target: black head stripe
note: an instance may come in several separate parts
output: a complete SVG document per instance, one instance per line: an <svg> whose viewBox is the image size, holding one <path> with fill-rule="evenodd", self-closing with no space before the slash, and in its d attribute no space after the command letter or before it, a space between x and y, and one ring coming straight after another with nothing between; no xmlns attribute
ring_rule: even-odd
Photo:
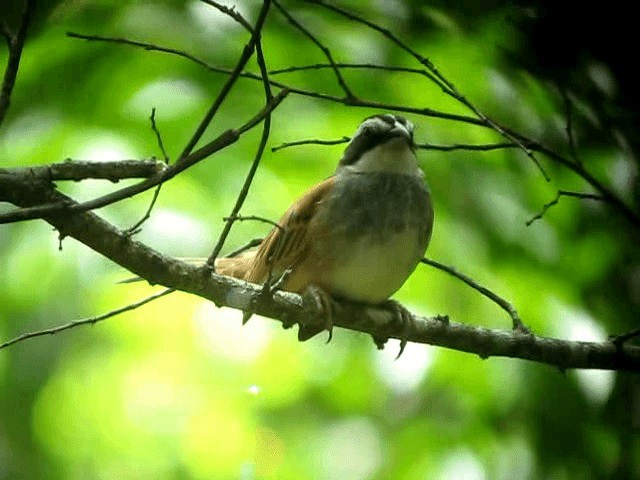
<svg viewBox="0 0 640 480"><path fill-rule="evenodd" d="M393 130L397 123L403 126L410 136L409 141L411 145L413 141L413 124L401 116L390 114L379 114L367 118L362 122L351 141L347 147L340 162L340 166L352 165L366 152L386 142L391 138L397 136L397 129Z"/></svg>

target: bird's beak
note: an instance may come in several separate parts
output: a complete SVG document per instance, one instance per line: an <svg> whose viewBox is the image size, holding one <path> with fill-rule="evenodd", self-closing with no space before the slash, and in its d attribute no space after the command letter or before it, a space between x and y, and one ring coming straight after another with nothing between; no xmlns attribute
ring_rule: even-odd
<svg viewBox="0 0 640 480"><path fill-rule="evenodd" d="M397 123L389 132L389 137L394 138L404 138L412 149L414 147L414 143L413 138L411 134L408 129L403 126Z"/></svg>

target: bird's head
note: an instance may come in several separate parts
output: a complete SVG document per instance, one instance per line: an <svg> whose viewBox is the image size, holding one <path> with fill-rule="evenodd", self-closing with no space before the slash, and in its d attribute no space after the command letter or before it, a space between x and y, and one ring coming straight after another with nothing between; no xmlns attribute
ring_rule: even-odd
<svg viewBox="0 0 640 480"><path fill-rule="evenodd" d="M419 171L416 161L413 137L414 127L413 123L401 116L390 114L379 114L367 118L361 123L351 141L347 147L338 166L337 172L344 171L361 172L383 172L413 174Z"/></svg>

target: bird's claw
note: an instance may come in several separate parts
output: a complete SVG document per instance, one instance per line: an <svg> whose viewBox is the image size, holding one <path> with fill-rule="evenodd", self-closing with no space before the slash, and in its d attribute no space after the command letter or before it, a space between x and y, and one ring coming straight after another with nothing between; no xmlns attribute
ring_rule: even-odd
<svg viewBox="0 0 640 480"><path fill-rule="evenodd" d="M413 318L410 312L402 305L396 301L390 299L382 304L382 307L392 312L394 322L400 325L400 333L399 337L400 341L400 348L396 360L402 355L407 344L413 329ZM373 336L373 339L379 349L383 349L386 342L387 338Z"/></svg>
<svg viewBox="0 0 640 480"><path fill-rule="evenodd" d="M329 294L320 288L312 285L308 288L303 296L303 302L307 305L312 302L313 309L316 313L315 321L311 324L304 325L303 322L299 324L298 340L302 341L308 340L324 330L328 330L329 334L326 344L330 342L332 338L333 326L333 301Z"/></svg>

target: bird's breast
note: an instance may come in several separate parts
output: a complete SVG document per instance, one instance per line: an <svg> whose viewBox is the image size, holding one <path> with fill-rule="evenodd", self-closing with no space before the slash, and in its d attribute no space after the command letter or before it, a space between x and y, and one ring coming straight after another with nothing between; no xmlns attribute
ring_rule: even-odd
<svg viewBox="0 0 640 480"><path fill-rule="evenodd" d="M318 239L317 248L320 255L332 259L329 279L331 294L351 300L372 303L379 303L385 300L401 287L421 259L430 239L433 220L433 214L429 192L422 179L415 176L377 172L364 174L349 174L336 177L336 184L332 195L325 199L317 219L323 225L324 237Z"/></svg>

